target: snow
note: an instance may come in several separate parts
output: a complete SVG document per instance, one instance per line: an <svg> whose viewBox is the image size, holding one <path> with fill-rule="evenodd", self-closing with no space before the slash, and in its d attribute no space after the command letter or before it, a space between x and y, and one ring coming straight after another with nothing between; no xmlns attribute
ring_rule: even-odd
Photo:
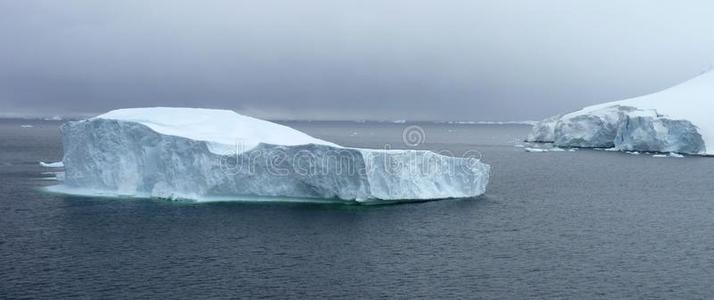
<svg viewBox="0 0 714 300"><path fill-rule="evenodd" d="M113 111L88 120L66 123L61 129L63 135L65 176L62 187L53 187L54 191L67 193L196 200L209 199L325 199L366 203L476 197L484 193L488 182L490 167L477 159L450 157L423 150L389 150L348 148L315 138L292 128L245 116L230 111L182 108L144 108Z"/></svg>
<svg viewBox="0 0 714 300"><path fill-rule="evenodd" d="M566 150L566 149L558 148L539 148L527 147L523 149L525 150L523 151L535 153L556 152L565 152ZM567 151L571 151L569 150L567 150Z"/></svg>
<svg viewBox="0 0 714 300"><path fill-rule="evenodd" d="M52 163L39 162L40 166L48 168L63 168L64 166L63 162L59 161L61 162L50 162Z"/></svg>
<svg viewBox="0 0 714 300"><path fill-rule="evenodd" d="M98 116L92 119L100 119L115 120L142 124L161 134L208 142L209 150L217 154L228 154L250 150L261 143L290 146L296 145L313 144L327 145L335 147L340 147L338 145L315 138L289 127L255 118L244 116L229 110L165 107L156 107L152 108L135 108L115 110Z"/></svg>
<svg viewBox="0 0 714 300"><path fill-rule="evenodd" d="M714 120L711 116L714 110L714 73L710 71L683 83L659 92L634 98L591 106L575 112L546 120L536 125L528 139L541 142L551 142L550 135L553 134L552 142L561 147L614 147L620 151L665 152L675 152L689 154L714 155Z"/></svg>

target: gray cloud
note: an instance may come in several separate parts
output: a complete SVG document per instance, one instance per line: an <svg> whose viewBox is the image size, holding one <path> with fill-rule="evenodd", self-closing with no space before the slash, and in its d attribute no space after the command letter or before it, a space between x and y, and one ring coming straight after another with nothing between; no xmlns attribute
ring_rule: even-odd
<svg viewBox="0 0 714 300"><path fill-rule="evenodd" d="M536 119L590 104L653 92L692 77L714 62L714 20L714 5L709 1L544 0L444 1L369 0L353 1L314 0L296 1L261 0L257 1L72 1L0 0L0 113L93 113L121 107L166 105L229 108L268 118L486 120Z"/></svg>

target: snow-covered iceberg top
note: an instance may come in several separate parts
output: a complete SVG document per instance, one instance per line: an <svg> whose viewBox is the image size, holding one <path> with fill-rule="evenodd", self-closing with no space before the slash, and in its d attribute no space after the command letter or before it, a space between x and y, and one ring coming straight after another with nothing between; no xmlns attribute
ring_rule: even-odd
<svg viewBox="0 0 714 300"><path fill-rule="evenodd" d="M231 111L187 108L136 108L113 111L87 120L66 123L61 129L63 134L65 179L63 185L52 189L72 193L140 197L177 198L201 200L208 199L244 199L254 197L262 199L329 199L343 201L373 202L473 197L483 194L488 183L490 167L474 157L453 157L422 150L389 150L348 148L315 138L289 127L241 115Z"/></svg>
<svg viewBox="0 0 714 300"><path fill-rule="evenodd" d="M186 138L193 140L206 142L213 153L220 154L233 154L236 150L242 151L251 149L262 143L288 146L314 144L338 147L338 145L312 137L302 132L286 126L263 120L239 114L233 111L212 109L167 107L119 109L92 118L97 119L116 120L141 124L160 134Z"/></svg>
<svg viewBox="0 0 714 300"><path fill-rule="evenodd" d="M576 147L611 148L624 151L673 152L691 154L714 155L714 81L714 72L708 72L683 83L659 92L634 98L591 106L568 114L547 119L535 125L527 140L534 142L551 142L560 147Z"/></svg>

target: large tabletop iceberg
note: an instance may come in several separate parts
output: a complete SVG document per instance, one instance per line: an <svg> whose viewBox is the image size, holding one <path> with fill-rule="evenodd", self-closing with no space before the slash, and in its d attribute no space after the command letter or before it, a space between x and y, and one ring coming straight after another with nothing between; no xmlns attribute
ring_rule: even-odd
<svg viewBox="0 0 714 300"><path fill-rule="evenodd" d="M343 201L373 202L472 197L483 194L489 179L489 166L474 158L449 157L423 150L385 150L348 148L315 138L289 127L241 115L232 111L188 108L137 108L116 110L87 120L70 122L62 126L64 152L65 182L53 190L65 192L137 197L152 197L177 199L327 199Z"/></svg>
<svg viewBox="0 0 714 300"><path fill-rule="evenodd" d="M572 113L547 119L535 125L526 141L539 142L552 142L556 146L565 147L612 148L624 151L674 152L689 154L714 155L714 70L678 85L656 93L634 98L591 106Z"/></svg>

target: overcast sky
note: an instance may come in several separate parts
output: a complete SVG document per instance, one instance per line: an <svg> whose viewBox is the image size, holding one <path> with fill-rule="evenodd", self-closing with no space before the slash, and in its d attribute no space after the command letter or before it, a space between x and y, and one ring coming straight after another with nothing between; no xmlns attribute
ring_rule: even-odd
<svg viewBox="0 0 714 300"><path fill-rule="evenodd" d="M405 0L328 0L182 1L172 0L70 1L0 0L0 115L97 113L120 107L155 106L181 106L227 108L264 118L332 119L481 120L515 120L538 119L591 104L651 93L692 77L714 65L714 1L557 0L431 1Z"/></svg>

